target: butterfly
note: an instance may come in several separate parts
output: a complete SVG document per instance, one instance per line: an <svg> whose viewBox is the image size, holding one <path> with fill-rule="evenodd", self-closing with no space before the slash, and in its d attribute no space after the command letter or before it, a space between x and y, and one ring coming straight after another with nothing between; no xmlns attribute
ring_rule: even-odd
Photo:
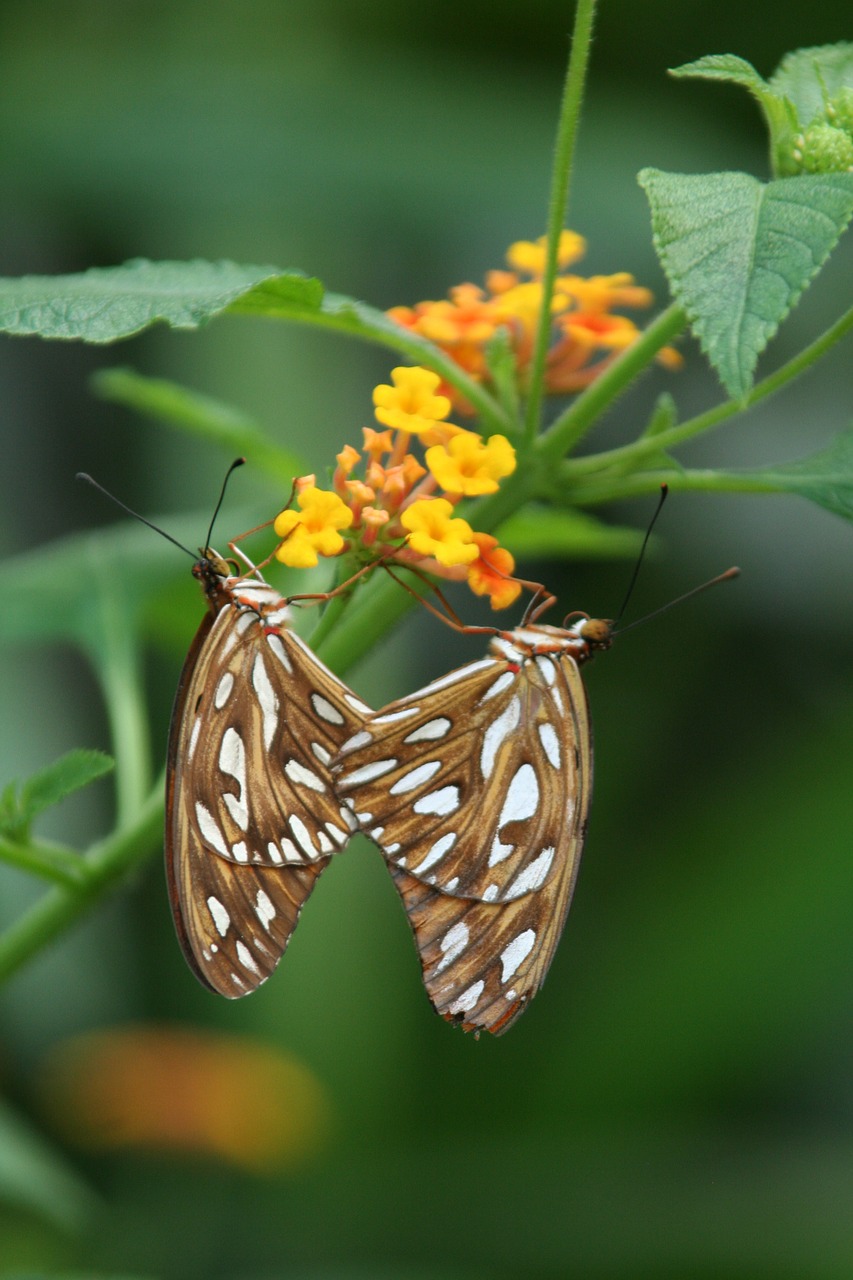
<svg viewBox="0 0 853 1280"><path fill-rule="evenodd" d="M192 567L210 607L188 652L179 683L172 716L168 749L165 852L170 901L177 934L189 966L204 985L232 999L249 993L269 977L287 946L302 907L330 858L345 846L355 825L350 812L336 797L330 765L342 741L360 730L371 710L321 662L291 629L288 602L262 580L233 575L230 564L209 548Z"/></svg>
<svg viewBox="0 0 853 1280"><path fill-rule="evenodd" d="M420 956L426 991L437 1013L469 1030L502 1033L517 1019L546 978L568 911L587 828L592 782L592 745L587 700L579 668L596 652L611 646L612 623L582 617L567 628L536 623L554 597L549 597L527 612L529 621L514 630L493 632L489 656L468 664L373 713L342 746L334 765L338 795L349 805L360 828L380 845L408 916Z"/></svg>
<svg viewBox="0 0 853 1280"><path fill-rule="evenodd" d="M192 568L210 606L187 655L179 683L171 721L167 767L166 864L170 901L178 938L190 967L203 984L232 999L249 993L269 977L287 946L302 907L330 858L345 846L355 825L349 810L337 799L329 766L343 741L361 728L371 710L339 680L289 627L290 611L286 600L262 580L232 575L230 564L207 548Z"/></svg>

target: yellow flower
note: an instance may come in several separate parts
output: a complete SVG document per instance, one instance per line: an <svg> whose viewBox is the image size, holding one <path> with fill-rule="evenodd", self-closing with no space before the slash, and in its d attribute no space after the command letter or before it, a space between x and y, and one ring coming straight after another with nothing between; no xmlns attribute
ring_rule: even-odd
<svg viewBox="0 0 853 1280"><path fill-rule="evenodd" d="M474 432L459 432L444 445L436 445L426 450L426 460L429 470L446 492L474 496L497 492L499 480L515 471L515 449L503 435L493 435L485 442Z"/></svg>
<svg viewBox="0 0 853 1280"><path fill-rule="evenodd" d="M426 369L416 366L394 368L391 374L394 385L381 384L375 387L373 394L376 418L379 422L388 427L416 434L433 426L435 421L447 418L452 404L446 396L435 394L440 382L438 375Z"/></svg>
<svg viewBox="0 0 853 1280"><path fill-rule="evenodd" d="M275 532L282 542L275 552L276 557L287 566L301 568L317 566L318 555L335 556L344 548L344 540L338 531L349 527L353 520L352 512L337 494L320 490L312 486L300 491L297 498L300 511L289 509L280 513L274 523Z"/></svg>
<svg viewBox="0 0 853 1280"><path fill-rule="evenodd" d="M511 267L527 274L540 277L544 274L546 255L546 237L538 237L537 242L519 241L511 245L506 255L507 260ZM564 229L560 234L557 256L558 268L563 269L584 254L586 247L585 239L577 233Z"/></svg>
<svg viewBox="0 0 853 1280"><path fill-rule="evenodd" d="M445 567L469 564L478 557L478 550L471 527L462 518L451 518L453 509L452 504L443 498L417 500L400 515L401 523L409 533L408 546L420 555L432 557Z"/></svg>

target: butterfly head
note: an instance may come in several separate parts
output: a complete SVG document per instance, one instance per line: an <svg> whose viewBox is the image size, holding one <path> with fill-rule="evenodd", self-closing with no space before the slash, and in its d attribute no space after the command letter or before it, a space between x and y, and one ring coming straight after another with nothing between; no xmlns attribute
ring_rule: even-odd
<svg viewBox="0 0 853 1280"><path fill-rule="evenodd" d="M232 566L211 547L199 548L199 558L193 563L192 572L199 582L212 609L217 610L226 600L228 593L226 583L232 572Z"/></svg>

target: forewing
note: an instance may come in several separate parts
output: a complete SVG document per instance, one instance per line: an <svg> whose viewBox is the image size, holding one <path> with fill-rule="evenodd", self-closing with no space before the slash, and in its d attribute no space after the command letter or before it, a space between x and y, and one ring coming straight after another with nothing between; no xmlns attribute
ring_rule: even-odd
<svg viewBox="0 0 853 1280"><path fill-rule="evenodd" d="M582 775L588 735L586 700L577 666L569 655L531 658L520 666L496 658L474 663L375 713L364 728L343 746L336 768L338 794L351 805L361 828L379 844L390 863L443 892L489 903L510 902L561 878L567 857L576 862L576 841L569 836L578 829L586 781Z"/></svg>
<svg viewBox="0 0 853 1280"><path fill-rule="evenodd" d="M309 864L345 847L353 820L336 798L329 764L343 739L357 731L369 710L289 631L264 627L257 614L228 605L220 611L188 672L182 712L174 711L173 730L177 804L172 818L189 829L191 839L223 858L242 864L277 866Z"/></svg>

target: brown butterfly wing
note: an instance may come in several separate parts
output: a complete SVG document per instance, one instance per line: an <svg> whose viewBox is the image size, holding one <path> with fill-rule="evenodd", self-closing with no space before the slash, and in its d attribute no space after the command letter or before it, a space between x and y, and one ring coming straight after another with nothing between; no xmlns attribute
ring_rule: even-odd
<svg viewBox="0 0 853 1280"><path fill-rule="evenodd" d="M230 998L246 994L268 977L286 948L302 907L330 855L346 845L353 819L336 799L328 766L341 741L359 728L368 709L287 629L266 626L260 613L231 602L203 621L184 666L172 719L168 768L166 860L173 914L182 948L193 970L206 985Z"/></svg>
<svg viewBox="0 0 853 1280"><path fill-rule="evenodd" d="M350 799L361 825L382 847L408 914L422 962L425 986L437 1012L469 1029L505 1030L543 983L565 921L578 868L591 796L592 758L587 702L577 664L569 654L531 656L518 668L500 659L475 663L376 713L358 735L343 747L338 763L340 795Z"/></svg>

